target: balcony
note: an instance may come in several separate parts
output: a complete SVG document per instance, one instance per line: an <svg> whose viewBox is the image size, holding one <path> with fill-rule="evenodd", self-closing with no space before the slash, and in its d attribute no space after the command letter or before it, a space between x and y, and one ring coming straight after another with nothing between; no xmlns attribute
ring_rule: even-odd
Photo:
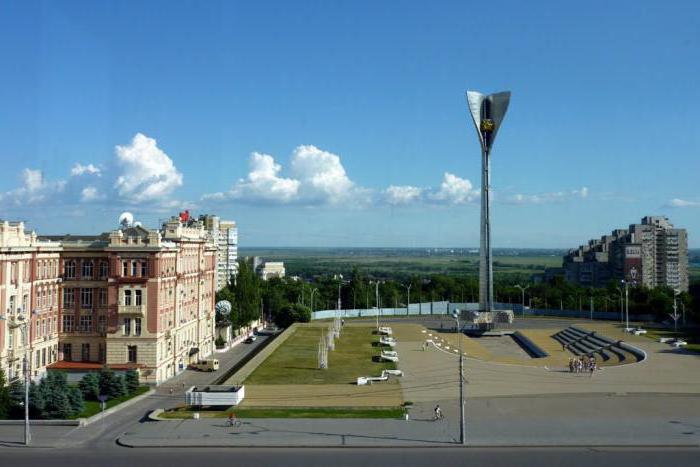
<svg viewBox="0 0 700 467"><path fill-rule="evenodd" d="M134 315L145 316L145 311L146 305L118 305L118 315Z"/></svg>

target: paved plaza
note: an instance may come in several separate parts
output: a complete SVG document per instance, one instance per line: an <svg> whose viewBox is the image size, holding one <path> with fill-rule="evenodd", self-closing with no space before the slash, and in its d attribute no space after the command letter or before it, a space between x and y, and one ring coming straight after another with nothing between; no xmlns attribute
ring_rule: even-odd
<svg viewBox="0 0 700 467"><path fill-rule="evenodd" d="M468 356L465 360L467 444L473 448L491 446L700 446L700 355L671 351L669 347L646 338L629 336L629 341L647 353L648 357L644 362L602 368L592 376L571 374L562 367L508 364ZM396 321L391 324L398 340L397 350L401 356L400 367L406 374L400 381L402 400L412 402L408 419L244 419L241 428L229 428L223 419L149 421L147 415L152 409L173 407L182 404L183 386L208 383L234 365L257 345L241 345L219 356L223 369L214 374L187 371L157 390L155 394L88 427L33 427L34 445L64 449L85 448L112 450L127 446L149 449L159 447L340 447L443 447L456 445L458 438L458 360L453 350L421 349L425 334L432 333L448 342L460 335L440 332L438 323ZM552 333L572 324L610 334L615 332L609 323L551 320L538 322L538 329L550 327ZM19 446L22 434L22 426L0 426L0 442L5 446ZM432 421L433 407L439 403L446 415L443 421ZM533 321L523 322L523 328L532 327ZM374 391L382 391L380 383L372 386Z"/></svg>

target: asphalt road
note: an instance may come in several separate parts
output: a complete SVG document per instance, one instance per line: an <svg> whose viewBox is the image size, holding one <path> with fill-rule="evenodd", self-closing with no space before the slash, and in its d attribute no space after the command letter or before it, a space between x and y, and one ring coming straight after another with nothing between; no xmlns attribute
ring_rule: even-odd
<svg viewBox="0 0 700 467"><path fill-rule="evenodd" d="M4 465L20 466L24 465L57 467L81 465L90 466L133 466L146 465L150 467L165 466L209 465L264 466L330 466L336 467L364 465L441 466L464 465L499 467L512 466L537 467L565 465L569 467L605 467L688 466L697 465L699 449L563 449L551 448L515 449L431 448L423 449L401 448L379 448L375 449L355 448L311 449L292 448L278 449L269 448L261 449L123 449L109 452L95 449L48 450L38 449L24 450L19 448L0 451L0 462Z"/></svg>

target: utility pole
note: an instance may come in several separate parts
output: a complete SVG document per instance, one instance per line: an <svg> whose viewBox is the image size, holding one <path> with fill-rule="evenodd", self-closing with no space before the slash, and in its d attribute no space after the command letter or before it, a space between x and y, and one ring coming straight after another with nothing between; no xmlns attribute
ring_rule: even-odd
<svg viewBox="0 0 700 467"><path fill-rule="evenodd" d="M407 291L407 296L406 313L407 317L409 315L410 295L410 291L412 284L410 283L407 285L402 284L405 289L406 287Z"/></svg>
<svg viewBox="0 0 700 467"><path fill-rule="evenodd" d="M523 288L523 287L518 284L514 286L521 290L521 300L522 316L524 319L525 315L524 301L525 295L525 290L529 288L530 286L528 285Z"/></svg>

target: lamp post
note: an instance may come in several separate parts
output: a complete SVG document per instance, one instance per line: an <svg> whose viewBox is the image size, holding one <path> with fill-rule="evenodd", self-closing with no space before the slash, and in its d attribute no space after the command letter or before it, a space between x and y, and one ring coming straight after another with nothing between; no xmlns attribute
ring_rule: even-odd
<svg viewBox="0 0 700 467"><path fill-rule="evenodd" d="M376 285L375 286L375 295L377 308L376 317L376 324L377 330L379 327L379 314L380 310L379 305L379 284L384 282L382 281L371 281L368 283Z"/></svg>
<svg viewBox="0 0 700 467"><path fill-rule="evenodd" d="M8 323L8 327L12 330L19 328L22 334L23 338L24 353L23 360L24 385L25 393L24 401L25 415L24 445L29 446L31 439L29 420L29 394L30 376L31 370L30 366L31 362L27 355L27 347L31 338L28 328L29 320L19 313L16 319L12 318ZM7 321L7 317L0 315L0 320ZM18 312L22 311L18 308Z"/></svg>
<svg viewBox="0 0 700 467"><path fill-rule="evenodd" d="M410 290L412 285L410 282L408 285L402 284L403 287L407 289L407 296L406 313L407 317L409 315L410 295Z"/></svg>
<svg viewBox="0 0 700 467"><path fill-rule="evenodd" d="M342 306L341 297L341 289L343 277L342 273L334 276L334 278L338 280L338 293L337 306L337 310L340 311Z"/></svg>
<svg viewBox="0 0 700 467"><path fill-rule="evenodd" d="M464 390L463 361L463 357L461 333L460 323L459 321L460 311L456 308L453 312L453 318L455 319L458 333L459 347L459 361L460 405L460 444L466 444L465 427L465 413Z"/></svg>
<svg viewBox="0 0 700 467"><path fill-rule="evenodd" d="M313 313L314 309L314 296L318 291L318 289L317 288L313 288L311 292L310 300L311 306L311 310Z"/></svg>
<svg viewBox="0 0 700 467"><path fill-rule="evenodd" d="M529 288L531 286L529 285L523 287L516 283L515 287L521 290L521 307L522 315L523 319L525 317L524 306L525 290Z"/></svg>
<svg viewBox="0 0 700 467"><path fill-rule="evenodd" d="M628 286L629 282L623 279L621 282L624 287L625 299L625 331L628 332L629 328L629 313L628 315L629 307L629 301Z"/></svg>

